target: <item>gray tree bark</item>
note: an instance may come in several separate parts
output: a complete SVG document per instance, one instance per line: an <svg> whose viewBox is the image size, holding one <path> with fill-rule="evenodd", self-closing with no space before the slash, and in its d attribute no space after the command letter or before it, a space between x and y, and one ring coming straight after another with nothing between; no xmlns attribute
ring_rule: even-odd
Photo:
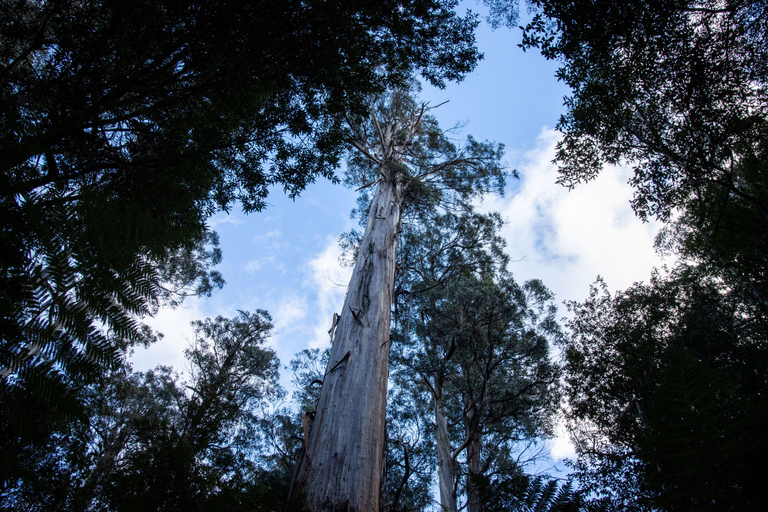
<svg viewBox="0 0 768 512"><path fill-rule="evenodd" d="M294 473L287 510L293 512L325 512L330 511L379 512L384 444L386 440L385 420L389 357L391 307L394 299L395 261L404 195L410 184L437 181L448 168L457 173L459 187L456 194L469 196L491 176L502 178L496 160L500 149L470 144L474 152L469 157L446 142L442 147L431 139L435 132L429 133L422 145L416 140L427 106L416 104L408 91L395 91L372 105L369 122L348 121L351 136L349 141L372 166L359 166L362 189L376 184L376 188L345 301L333 338L329 362L305 452ZM375 170L378 176L369 176L370 170Z"/></svg>
<svg viewBox="0 0 768 512"><path fill-rule="evenodd" d="M402 202L396 167L385 162L380 165L380 177L370 209L368 221L333 341L329 361L309 439L307 451L297 467L291 489L288 511L325 511L377 512L379 508L385 425L386 398L388 373L391 307L393 300L395 258Z"/></svg>
<svg viewBox="0 0 768 512"><path fill-rule="evenodd" d="M455 461L452 456L446 416L443 407L443 390L441 375L435 374L433 386L436 427L436 440L438 459L438 476L440 495L440 504L443 512L457 512L456 487L457 474Z"/></svg>
<svg viewBox="0 0 768 512"><path fill-rule="evenodd" d="M482 512L483 508L478 489L472 480L472 476L482 474L482 461L481 457L483 437L482 432L477 422L477 418L478 414L476 406L469 401L467 395L464 396L466 415L466 428L465 432L467 437L467 469L466 484L467 506L468 512Z"/></svg>

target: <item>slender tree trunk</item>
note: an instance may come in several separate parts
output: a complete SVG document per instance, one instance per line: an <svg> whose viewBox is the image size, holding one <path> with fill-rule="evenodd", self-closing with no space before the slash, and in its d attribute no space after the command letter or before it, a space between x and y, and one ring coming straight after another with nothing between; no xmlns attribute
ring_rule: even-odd
<svg viewBox="0 0 768 512"><path fill-rule="evenodd" d="M477 421L477 407L473 404L467 407L469 400L465 394L464 399L468 412L465 421L465 432L469 441L467 448L467 471L466 484L467 506L468 512L482 512L483 508L481 503L478 489L472 480L472 475L480 475L482 471L481 453L482 449L482 432Z"/></svg>
<svg viewBox="0 0 768 512"><path fill-rule="evenodd" d="M368 221L331 348L330 357L308 443L308 448L295 471L287 510L291 512L320 511L378 512L379 508L384 443L386 439L385 416L388 373L391 307L393 300L396 245L399 231L402 197L395 166L385 163L379 166L380 178L369 213Z"/></svg>
<svg viewBox="0 0 768 512"><path fill-rule="evenodd" d="M441 508L443 512L457 512L457 503L455 491L456 476L456 465L452 457L451 448L447 425L447 419L443 407L443 393L442 378L435 373L433 386L435 395L434 400L434 404L436 424L436 439L438 459L438 470Z"/></svg>
<svg viewBox="0 0 768 512"><path fill-rule="evenodd" d="M478 432L471 432L472 438L467 448L467 462L468 470L466 487L468 503L468 512L482 512L483 509L478 490L471 478L474 475L480 475L482 472L481 461L482 435Z"/></svg>

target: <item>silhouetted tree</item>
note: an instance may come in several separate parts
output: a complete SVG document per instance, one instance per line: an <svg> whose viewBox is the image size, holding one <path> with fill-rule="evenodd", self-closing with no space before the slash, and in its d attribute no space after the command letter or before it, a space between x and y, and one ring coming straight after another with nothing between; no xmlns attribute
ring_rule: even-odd
<svg viewBox="0 0 768 512"><path fill-rule="evenodd" d="M569 418L579 457L577 472L592 493L613 510L760 510L766 498L764 460L768 452L768 438L765 433L768 404L763 392L768 371L765 318L746 315L740 295L728 290L721 281L700 273L700 269L681 267L667 277L655 276L649 285L638 285L612 296L599 281L586 301L568 305L575 315L570 324L571 335L564 345L566 360L565 375Z"/></svg>
<svg viewBox="0 0 768 512"><path fill-rule="evenodd" d="M261 310L254 314L242 313L235 319L218 318L195 322L195 341L186 354L190 365L189 384L182 383L171 368L161 366L147 373L113 372L108 379L80 390L88 410L84 421L72 421L53 430L48 445L33 448L22 443L12 480L3 480L0 507L10 510L281 510L289 480L286 470L269 463L270 442L260 424L263 419L262 406L282 393L277 384L277 360L273 351L263 346L272 328L269 316Z"/></svg>

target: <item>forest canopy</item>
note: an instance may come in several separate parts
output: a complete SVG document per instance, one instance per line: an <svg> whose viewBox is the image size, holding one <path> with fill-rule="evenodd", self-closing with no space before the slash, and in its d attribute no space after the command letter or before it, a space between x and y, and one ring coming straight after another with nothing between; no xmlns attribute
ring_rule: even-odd
<svg viewBox="0 0 768 512"><path fill-rule="evenodd" d="M16 458L16 440L51 447L51 422L82 419L86 413L80 390L123 366L126 349L155 340L141 319L190 295L208 295L224 281L212 267L222 259L216 236L205 224L214 212L240 207L247 212L263 210L268 189L277 185L293 198L319 176L335 180L334 172L343 151L342 114L361 111L364 97L418 74L437 86L462 78L480 58L474 40L475 16L455 14L453 1L378 2L230 1L197 0L171 1L11 0L0 5L0 226L0 375L0 411L3 433L2 460ZM14 481L14 469L4 466L3 482Z"/></svg>
<svg viewBox="0 0 768 512"><path fill-rule="evenodd" d="M556 77L568 87L555 155L560 185L572 190L621 166L629 170L636 217L663 223L655 247L672 262L645 281L615 292L599 277L585 299L567 301L568 317L560 321L554 294L538 279L517 282L501 229L509 220L478 205L483 194L504 193L505 179L518 174L503 167L503 146L441 129L429 106L414 96L421 82L440 87L467 76L481 59L474 33L480 18L451 0L184 1L9 0L0 9L0 510L285 510L338 510L485 512L498 510L611 511L763 510L766 499L768 348L768 166L768 3L756 0L529 0L520 46L559 63ZM341 244L355 265L343 309L331 318L329 350L303 350L289 364L295 386L292 405L278 382L280 363L269 345L274 325L266 310L194 321L184 376L166 365L137 373L127 360L131 350L159 339L143 320L192 296L207 296L224 285L218 236L207 224L216 212L261 212L276 188L294 199L319 178L335 182L344 165L347 185L361 193L355 215L366 231L343 234ZM533 462L561 419L577 448L569 477L533 473ZM520 3L509 0L484 0L491 26L517 29Z"/></svg>
<svg viewBox="0 0 768 512"><path fill-rule="evenodd" d="M190 294L207 294L224 283L220 274L211 268L222 259L215 236L205 225L212 213L240 206L247 212L263 210L269 186L281 186L292 198L318 177L334 178L342 149L342 113L360 111L365 96L418 73L438 86L466 75L479 59L474 40L475 16L455 14L453 1L377 2L361 5L357 2L167 1L14 0L0 5L0 193L2 264L0 276L0 363L3 418L24 432L20 410L7 406L13 393L34 388L36 396L67 393L120 363L122 349L153 339L139 323L141 318Z"/></svg>
<svg viewBox="0 0 768 512"><path fill-rule="evenodd" d="M768 5L763 1L575 2L541 0L532 2L539 12L524 29L523 48L535 48L561 64L557 76L573 89L558 127L564 134L555 154L562 185L572 188L607 171L610 165L623 164L632 167L633 208L641 219L656 218L666 223L656 242L659 251L676 257L676 267L612 296L599 281L586 301L569 304L575 316L566 343L566 391L569 421L579 449L578 474L595 495L597 504L610 510L760 510L765 500L761 460L766 455L765 419L767 299L768 170L765 157L768 122Z"/></svg>

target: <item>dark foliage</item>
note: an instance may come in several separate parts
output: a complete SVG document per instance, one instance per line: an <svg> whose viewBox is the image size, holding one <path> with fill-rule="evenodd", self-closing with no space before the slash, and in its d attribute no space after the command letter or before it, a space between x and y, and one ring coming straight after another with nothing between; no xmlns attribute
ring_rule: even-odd
<svg viewBox="0 0 768 512"><path fill-rule="evenodd" d="M706 264L766 311L768 240L765 235L768 216L768 170L765 163L768 132L768 4L762 1L679 1L579 2L545 0L532 2L541 11L525 29L524 47L539 47L547 57L562 61L558 76L573 89L566 103L567 109L558 126L565 134L557 152L562 184L572 187L597 175L605 164L627 163L633 167L634 209L643 218L673 219L675 225L661 242L684 256Z"/></svg>
<svg viewBox="0 0 768 512"><path fill-rule="evenodd" d="M654 510L760 510L766 498L764 482L766 475L762 462L768 454L767 420L768 406L764 393L768 371L765 319L746 316L738 296L722 289L722 284L699 274L696 269L680 269L668 278L655 277L650 285L637 285L613 297L603 288L595 287L588 301L569 305L576 315L570 325L573 335L564 347L567 361L566 378L570 422L575 432L580 459L577 470L591 490L616 509Z"/></svg>
<svg viewBox="0 0 768 512"><path fill-rule="evenodd" d="M189 384L180 381L171 368L161 366L147 373L113 372L103 381L80 389L78 398L84 407L79 416L57 424L45 423L48 433L36 444L19 443L19 451L11 455L12 443L3 445L3 461L12 461L13 471L4 474L0 495L0 507L4 510L202 510L281 510L290 478L289 470L270 459L273 447L269 433L261 422L268 421L260 407L282 393L277 385L277 361L273 352L263 347L271 329L269 316L261 311L254 314L243 313L236 319L219 318L195 323L195 344L186 352L190 367Z"/></svg>
<svg viewBox="0 0 768 512"><path fill-rule="evenodd" d="M423 413L431 407L422 381L398 368L394 370L391 376L393 385L388 394L387 415L387 442L385 454L385 473L383 479L382 502L381 507L384 512L401 512L426 510L433 504L435 456L435 439L433 418Z"/></svg>
<svg viewBox="0 0 768 512"><path fill-rule="evenodd" d="M436 406L446 418L456 480L448 484L466 497L471 491L476 504L479 500L470 473L496 481L511 471L519 471L518 464L531 454L526 450L548 431L557 400L556 370L548 359L549 342L560 336L550 292L537 280L520 286L505 271L504 241L497 235L502 222L497 215L479 215L470 209L414 208L413 219L429 213L429 221L413 221L404 225L398 255L398 298L395 304L390 397L388 408L390 447L385 497L392 510L422 510L436 466Z"/></svg>
<svg viewBox="0 0 768 512"><path fill-rule="evenodd" d="M123 347L152 340L138 322L162 304L177 303L187 294L207 294L224 282L211 268L221 257L204 222L212 213L241 204L245 211L262 210L269 186L281 187L293 197L319 176L332 178L342 146L342 113L362 111L367 95L418 71L435 85L461 78L479 58L473 40L474 17L457 17L450 0L356 2L174 0L170 1L13 0L0 4L0 245L0 420L24 436L28 425L48 414L55 423L81 386L120 366ZM22 417L28 409L13 406L32 395L38 405L34 419Z"/></svg>
<svg viewBox="0 0 768 512"><path fill-rule="evenodd" d="M540 476L530 476L518 469L512 469L508 474L491 478L484 475L474 475L473 479L479 491L483 506L483 510L487 512L501 512L514 510L520 512L577 512L585 510L593 510L586 507L582 491L574 490L572 481L561 483L554 479L550 479Z"/></svg>
<svg viewBox="0 0 768 512"><path fill-rule="evenodd" d="M766 498L759 482L764 481L766 360L765 351L768 245L766 240L768 212L766 142L768 123L768 22L768 5L762 1L631 1L627 2L534 0L538 13L524 31L524 48L537 47L548 57L563 63L557 75L573 89L558 127L565 133L557 154L562 184L571 187L595 177L607 163L633 166L634 209L642 219L653 217L669 222L656 241L660 249L680 257L682 262L667 278L656 277L647 285L637 285L614 297L596 289L584 304L574 304L573 338L568 342L568 393L581 456L577 469L610 510L757 510Z"/></svg>

